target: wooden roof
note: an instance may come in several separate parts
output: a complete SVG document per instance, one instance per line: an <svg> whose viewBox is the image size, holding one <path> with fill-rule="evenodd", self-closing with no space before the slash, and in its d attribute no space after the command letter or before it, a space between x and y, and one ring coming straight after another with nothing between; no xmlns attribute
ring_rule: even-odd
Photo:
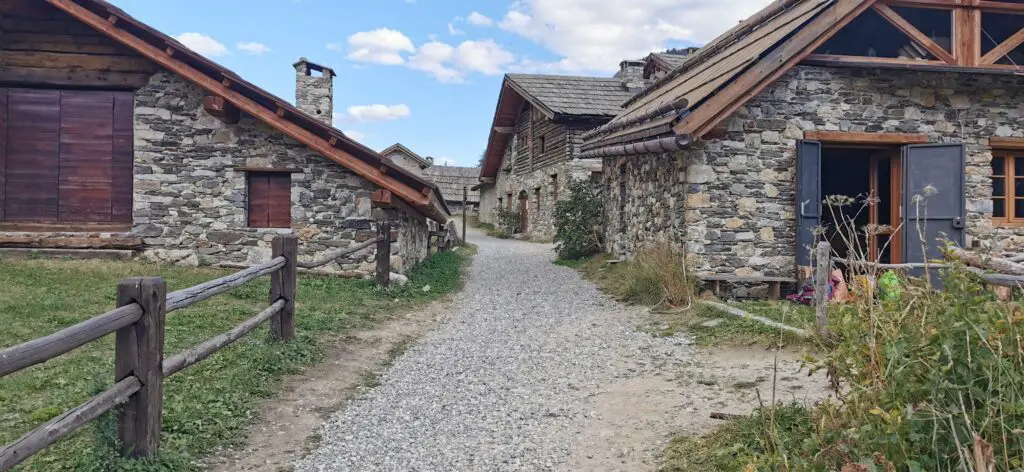
<svg viewBox="0 0 1024 472"><path fill-rule="evenodd" d="M388 159L390 155L397 152L405 155L415 160L421 169L429 167L431 163L419 155L400 143L396 143L380 152L380 154L386 159Z"/></svg>
<svg viewBox="0 0 1024 472"><path fill-rule="evenodd" d="M301 111L286 100L271 94L242 78L233 72L190 50L176 40L141 22L104 0L44 0L55 7L151 60L162 67L192 82L214 96L221 97L230 104L262 121L396 196L427 217L443 223L447 221L449 213L439 189L432 183L382 158L380 154L346 136L339 130L321 122Z"/></svg>
<svg viewBox="0 0 1024 472"><path fill-rule="evenodd" d="M436 165L424 169L424 176L430 179L439 186L446 201L451 202L462 202L464 188L471 188L480 182L478 179L480 171L480 167L470 167L440 166ZM467 200L470 204L479 202L479 191L470 190L467 195Z"/></svg>
<svg viewBox="0 0 1024 472"><path fill-rule="evenodd" d="M870 6L875 0L779 0L724 33L686 59L680 66L626 103L625 108L608 126L615 131L590 138L583 148L590 149L644 139L672 132L700 137L708 132L722 120L801 60L836 31ZM677 102L684 98L688 101L690 113L658 117L623 127L614 127L615 123L635 119L664 105Z"/></svg>

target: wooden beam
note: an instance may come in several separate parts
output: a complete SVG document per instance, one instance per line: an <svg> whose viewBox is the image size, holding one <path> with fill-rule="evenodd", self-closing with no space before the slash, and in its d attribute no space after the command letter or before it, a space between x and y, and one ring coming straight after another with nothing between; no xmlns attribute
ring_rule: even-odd
<svg viewBox="0 0 1024 472"><path fill-rule="evenodd" d="M810 54L800 63L804 64L837 67L875 68L883 69L910 70L941 72L972 73L984 73L1010 75L1020 72L1020 68L1012 65L994 64L972 67L948 64L940 61L853 56L818 54Z"/></svg>
<svg viewBox="0 0 1024 472"><path fill-rule="evenodd" d="M393 189L400 198L407 201L419 210L443 221L448 218L433 210L427 197L418 193L412 188L392 178L381 175L374 166L357 158L349 153L330 145L326 140L290 121L281 119L273 112L263 107L251 99L229 88L230 82L226 77L221 83L185 63L168 57L161 48L156 47L124 30L110 24L94 13L71 0L45 0L78 20L147 57L166 69L189 80L209 93L223 97L243 111L267 123L271 123L288 136L308 146L313 150L349 169L361 177L378 186Z"/></svg>
<svg viewBox="0 0 1024 472"><path fill-rule="evenodd" d="M393 204L392 193L385 189L380 189L373 192L371 197L371 201L374 206L380 208L391 208Z"/></svg>
<svg viewBox="0 0 1024 472"><path fill-rule="evenodd" d="M956 63L956 59L949 53L888 6L880 3L875 3L872 7L878 14L906 35L912 40L926 49L934 56L938 59L951 64Z"/></svg>
<svg viewBox="0 0 1024 472"><path fill-rule="evenodd" d="M1024 14L1024 3L1017 3L981 0L977 2L977 7L985 11L1015 14Z"/></svg>
<svg viewBox="0 0 1024 472"><path fill-rule="evenodd" d="M981 56L981 40L980 11L973 8L954 8L953 13L953 35L952 42L956 59L955 63L964 66L975 66L979 64Z"/></svg>
<svg viewBox="0 0 1024 472"><path fill-rule="evenodd" d="M496 133L503 134L512 134L516 131L514 127L504 127L496 126L492 128Z"/></svg>
<svg viewBox="0 0 1024 472"><path fill-rule="evenodd" d="M228 124L237 124L240 120L240 110L222 97L211 95L204 97L203 104L204 110L212 116L216 117L221 121Z"/></svg>
<svg viewBox="0 0 1024 472"><path fill-rule="evenodd" d="M831 144L887 145L924 144L929 142L928 136L924 134L892 133L853 132L833 131L817 131L811 130L804 132L804 139L819 141Z"/></svg>
<svg viewBox="0 0 1024 472"><path fill-rule="evenodd" d="M804 62L822 63L832 63L828 65L869 66L875 65L880 66L890 65L905 66L909 69L916 65L936 65L949 66L946 62L934 60L924 60L900 58L874 57L821 54L810 54L805 58Z"/></svg>
<svg viewBox="0 0 1024 472"><path fill-rule="evenodd" d="M980 62L981 65L987 65L994 64L1008 54L1022 43L1024 43L1024 28L1023 28L998 45L985 55L981 57Z"/></svg>
<svg viewBox="0 0 1024 472"><path fill-rule="evenodd" d="M1016 137L989 137L989 146L994 149L1007 150L1024 150L1024 138Z"/></svg>
<svg viewBox="0 0 1024 472"><path fill-rule="evenodd" d="M678 134L690 134L698 138L712 129L722 120L729 116L750 99L758 95L769 85L775 81L873 4L876 0L836 0L835 4L826 9L782 44L778 46L722 90L708 98L705 102L674 127L673 131Z"/></svg>
<svg viewBox="0 0 1024 472"><path fill-rule="evenodd" d="M954 7L962 5L956 0L885 0L885 4L892 6L919 8L928 8L949 10Z"/></svg>
<svg viewBox="0 0 1024 472"><path fill-rule="evenodd" d="M302 173L305 171L300 168L278 168L268 167L246 166L238 166L233 168L234 171L243 172L263 172L286 173Z"/></svg>

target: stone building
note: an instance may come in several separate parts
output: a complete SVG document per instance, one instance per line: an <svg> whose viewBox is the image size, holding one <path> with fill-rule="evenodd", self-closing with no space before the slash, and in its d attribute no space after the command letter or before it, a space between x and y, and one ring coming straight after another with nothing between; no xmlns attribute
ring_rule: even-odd
<svg viewBox="0 0 1024 472"><path fill-rule="evenodd" d="M480 221L494 223L498 207L519 213L521 227L520 232L530 238L546 239L554 236L552 216L555 201L566 194L566 184L570 179L589 178L600 169L600 160L578 160L583 133L607 122L621 109L621 105L642 86L642 62L624 61L618 78L575 77L566 76L511 74L505 75L480 173Z"/></svg>
<svg viewBox="0 0 1024 472"><path fill-rule="evenodd" d="M693 54L698 48L687 48L668 53L652 53L645 59L643 69L643 77L649 84L669 74L670 72L684 63L689 55Z"/></svg>
<svg viewBox="0 0 1024 472"><path fill-rule="evenodd" d="M968 248L1004 250L1019 247L1024 235L1024 143L1024 88L1014 55L1024 52L1024 19L1017 4L965 4L942 0L930 3L928 9L911 3L853 0L802 0L775 3L723 34L629 102L613 121L587 136L582 157L603 159L607 251L628 256L655 240L678 245L701 274L792 277L810 263L810 249L818 238L827 238L841 255L855 251L838 238L834 219L852 218L859 231L856 241L866 256L886 262L916 262L938 256L940 235ZM858 214L858 206L840 209L821 203L828 196L871 197L876 202Z"/></svg>
<svg viewBox="0 0 1024 472"><path fill-rule="evenodd" d="M0 75L0 246L13 247L131 251L150 260L194 265L225 261L250 262L267 260L274 235L293 231L301 237L300 250L304 258L375 237L378 221L390 219L399 234L393 259L397 268L407 268L427 255L428 221L444 223L449 215L436 185L389 162L331 126L334 71L303 59L296 63L296 105L270 94L102 0L78 0L66 2L8 1L0 12L4 26L0 47L5 61ZM370 248L340 269L368 270L374 249Z"/></svg>
<svg viewBox="0 0 1024 472"><path fill-rule="evenodd" d="M401 167L417 175L421 176L425 175L423 171L433 165L433 158L429 157L424 158L419 155L400 143L397 143L380 152L381 155L392 163Z"/></svg>
<svg viewBox="0 0 1024 472"><path fill-rule="evenodd" d="M479 204L479 190L472 189L478 182L480 167L439 166L435 164L423 170L424 176L439 187L449 209L453 215L461 215L462 211L464 192L468 208L467 212L475 215Z"/></svg>

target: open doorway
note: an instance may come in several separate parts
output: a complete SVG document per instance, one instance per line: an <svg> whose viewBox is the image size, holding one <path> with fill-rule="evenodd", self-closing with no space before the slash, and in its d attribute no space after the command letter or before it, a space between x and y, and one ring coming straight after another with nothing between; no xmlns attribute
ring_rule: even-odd
<svg viewBox="0 0 1024 472"><path fill-rule="evenodd" d="M889 148L823 146L821 153L821 195L826 202L845 200L850 203L843 205L822 205L821 222L824 231L823 238L829 242L838 257L875 260L884 263L902 263L902 254L900 240L895 234L900 222L899 208L901 191L900 166L900 148Z"/></svg>

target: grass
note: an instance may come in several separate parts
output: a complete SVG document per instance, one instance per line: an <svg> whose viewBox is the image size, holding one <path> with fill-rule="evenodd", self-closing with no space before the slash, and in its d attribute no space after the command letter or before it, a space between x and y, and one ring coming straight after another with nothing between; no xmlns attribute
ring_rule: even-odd
<svg viewBox="0 0 1024 472"><path fill-rule="evenodd" d="M197 470L196 460L218 449L238 443L255 416L261 402L274 396L282 376L320 361L328 341L402 311L436 300L461 288L461 271L472 255L472 247L434 255L411 271L409 285L384 293L376 291L373 281L299 275L295 342L284 344L271 341L264 326L199 364L168 379L165 385L164 425L159 459L146 463L116 459L113 442L115 427L109 414L24 462L21 470L161 470L174 471ZM186 268L123 262L29 260L4 262L0 267L0 348L41 337L111 309L115 304L116 281L129 276L159 275L166 278L170 292L230 273L208 268ZM0 385L0 444L5 444L113 384L113 335L55 359L4 378ZM266 306L270 280L264 277L234 291L172 314L167 321L165 353L170 356L223 332L250 317Z"/></svg>
<svg viewBox="0 0 1024 472"><path fill-rule="evenodd" d="M687 309L652 309L653 320L643 331L662 336L671 336L683 330L694 336L695 342L702 346L729 345L775 345L779 340L779 331L756 321L739 318L702 304L694 303ZM633 262L607 263L615 258L607 254L599 254L588 258L555 261L555 264L580 271L586 278L593 281L603 290L623 302L651 306L658 305L664 297L662 288L657 281L637 270ZM771 302L763 301L734 302L739 309L799 328L814 328L814 310L810 307L786 301ZM781 341L786 345L807 345L808 341L786 332ZM722 320L713 327L704 326L704 323L718 319Z"/></svg>

